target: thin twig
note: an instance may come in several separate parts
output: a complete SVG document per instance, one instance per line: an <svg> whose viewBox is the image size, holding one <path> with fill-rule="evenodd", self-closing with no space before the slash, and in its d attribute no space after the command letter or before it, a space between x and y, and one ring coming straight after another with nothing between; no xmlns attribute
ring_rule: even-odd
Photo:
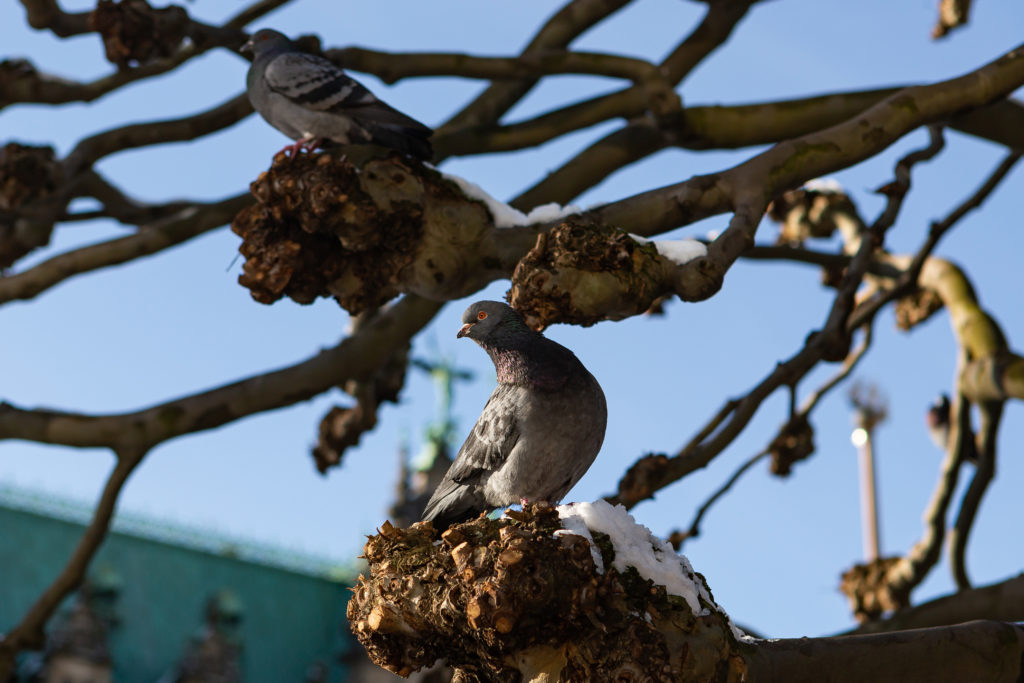
<svg viewBox="0 0 1024 683"><path fill-rule="evenodd" d="M851 326L860 324L861 320L873 317L878 310L891 301L907 294L916 287L921 270L942 237L966 215L981 206L1020 159L1022 154L1014 152L1007 155L996 167L974 193L960 204L943 219L931 225L928 236L894 286L886 289L862 304L851 317Z"/></svg>
<svg viewBox="0 0 1024 683"><path fill-rule="evenodd" d="M861 342L844 360L841 369L807 398L799 410L799 414L806 418L815 408L822 398L847 377L857 365L870 347L873 333L873 320L863 326L864 334Z"/></svg>
<svg viewBox="0 0 1024 683"><path fill-rule="evenodd" d="M803 348L788 360L779 364L764 379L739 401L727 420L711 437L692 440L646 481L643 489L625 489L621 480L618 494L608 498L629 507L650 496L656 491L705 466L720 453L741 433L763 401L779 387L795 384L823 359L835 357L841 348L848 347L849 334L847 325L856 292L873 258L876 248L881 246L885 232L895 219L909 184L909 169L915 164L934 156L943 147L938 129L933 129L928 145L905 156L896 164L894 188L889 194L886 206L867 233L870 239L863 239L845 272L823 328L811 334ZM727 231L732 230L740 215L738 211ZM848 348L842 351L844 359L848 354Z"/></svg>
<svg viewBox="0 0 1024 683"><path fill-rule="evenodd" d="M747 471L760 460L769 454L769 450L765 449L749 458L731 475L729 479L702 504L688 528L675 548L678 553L686 539L697 538L700 534L700 524L708 510L713 506L715 502L725 494L742 476ZM675 532L671 535L676 536Z"/></svg>
<svg viewBox="0 0 1024 683"><path fill-rule="evenodd" d="M946 452L940 471L940 476L924 515L925 528L923 536L887 575L886 580L892 592L906 597L927 575L939 559L946 526L947 511L957 485L960 469L967 450L965 444L973 438L970 423L970 403L963 394L957 393L951 406L951 425ZM961 352L958 364L962 365L966 361Z"/></svg>
<svg viewBox="0 0 1024 683"><path fill-rule="evenodd" d="M631 0L570 0L550 19L541 28L523 51L521 57L528 57L533 54L546 52L552 49L564 49L578 36L627 4ZM536 79L528 79L519 81L494 83L442 126L441 130L493 124L498 120L534 86Z"/></svg>

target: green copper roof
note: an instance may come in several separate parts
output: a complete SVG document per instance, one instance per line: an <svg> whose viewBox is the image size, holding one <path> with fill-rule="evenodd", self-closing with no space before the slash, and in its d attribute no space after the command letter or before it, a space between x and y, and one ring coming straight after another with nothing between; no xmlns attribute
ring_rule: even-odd
<svg viewBox="0 0 1024 683"><path fill-rule="evenodd" d="M184 526L168 524L138 516L118 513L113 528L90 566L90 576L116 577L120 592L115 608L120 620L110 640L116 682L154 681L173 670L191 637L202 628L205 603L210 596L226 590L237 596L242 616L240 628L244 681L254 683L303 680L308 667L317 660L330 666L332 682L340 676L339 656L357 646L348 633L345 611L349 594L345 577L353 577L352 570L325 559ZM0 486L0 632L10 629L64 566L91 512L88 505Z"/></svg>

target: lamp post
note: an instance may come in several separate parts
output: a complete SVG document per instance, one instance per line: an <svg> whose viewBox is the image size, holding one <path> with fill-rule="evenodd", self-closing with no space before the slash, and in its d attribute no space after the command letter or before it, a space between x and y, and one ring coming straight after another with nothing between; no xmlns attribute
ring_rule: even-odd
<svg viewBox="0 0 1024 683"><path fill-rule="evenodd" d="M880 539L878 519L877 485L875 472L873 435L875 427L885 420L887 413L887 401L875 385L865 385L858 382L850 390L849 397L855 411L854 422L855 426L851 435L851 441L858 451L860 481L863 543L865 562L870 564L880 557Z"/></svg>

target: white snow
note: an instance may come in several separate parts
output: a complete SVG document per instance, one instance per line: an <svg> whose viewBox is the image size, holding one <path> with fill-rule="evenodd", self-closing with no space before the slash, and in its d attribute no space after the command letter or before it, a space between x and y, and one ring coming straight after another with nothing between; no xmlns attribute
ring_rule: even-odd
<svg viewBox="0 0 1024 683"><path fill-rule="evenodd" d="M578 503L559 506L557 510L565 528L575 531L581 525L591 531L604 533L610 537L615 553L614 568L621 573L628 567L634 567L640 576L665 587L668 593L684 598L695 614L706 614L697 597L703 598L708 604L714 604L703 583L697 580L691 565L685 557L675 553L670 544L655 537L649 529L637 523L622 505L613 506L602 500L591 503Z"/></svg>
<svg viewBox="0 0 1024 683"><path fill-rule="evenodd" d="M459 176L443 173L442 177L455 183L462 191L466 197L481 201L486 205L496 227L515 227L556 220L582 212L581 208L575 205L560 206L556 202L535 207L528 215L493 197L478 185Z"/></svg>
<svg viewBox="0 0 1024 683"><path fill-rule="evenodd" d="M683 265L694 259L707 256L707 246L703 242L692 239L670 240L650 240L637 234L629 233L630 237L641 244L653 243L660 255L672 261L678 265Z"/></svg>
<svg viewBox="0 0 1024 683"><path fill-rule="evenodd" d="M844 191L842 186L838 181L833 178L817 178L806 182L803 186L804 189L815 191L822 193L843 193Z"/></svg>
<svg viewBox="0 0 1024 683"><path fill-rule="evenodd" d="M702 242L692 239L684 239L682 240L675 240L655 241L654 243L660 255L665 257L679 265L683 265L692 260L707 256L707 246Z"/></svg>
<svg viewBox="0 0 1024 683"><path fill-rule="evenodd" d="M714 602L703 581L699 580L687 558L676 553L669 543L658 538L646 527L638 523L622 505L613 506L606 501L601 500L591 503L573 503L556 507L565 531L555 533L573 533L588 539L599 571L603 574L604 568L599 551L594 544L591 532L600 532L608 535L614 548L615 558L613 566L620 573L633 566L641 576L665 587L668 593L684 598L695 615L702 616L709 614L708 609L701 607L699 598L728 618L724 610ZM728 619L734 637L744 642L756 642L754 638L747 635Z"/></svg>

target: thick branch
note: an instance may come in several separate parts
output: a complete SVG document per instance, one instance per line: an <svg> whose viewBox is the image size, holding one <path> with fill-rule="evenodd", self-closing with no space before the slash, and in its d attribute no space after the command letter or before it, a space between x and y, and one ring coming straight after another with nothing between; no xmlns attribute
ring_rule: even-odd
<svg viewBox="0 0 1024 683"><path fill-rule="evenodd" d="M830 638L781 639L758 642L757 650L747 658L750 679L756 681L819 682L826 671L828 681L835 683L873 681L986 681L1011 683L1020 679L1024 657L1024 627L992 621L975 621L964 624L890 633Z"/></svg>
<svg viewBox="0 0 1024 683"><path fill-rule="evenodd" d="M956 624L978 619L988 619L1007 622L1024 621L1024 574L1002 582L979 588L964 590L918 605L897 611L889 618L865 622L850 633L875 633Z"/></svg>

